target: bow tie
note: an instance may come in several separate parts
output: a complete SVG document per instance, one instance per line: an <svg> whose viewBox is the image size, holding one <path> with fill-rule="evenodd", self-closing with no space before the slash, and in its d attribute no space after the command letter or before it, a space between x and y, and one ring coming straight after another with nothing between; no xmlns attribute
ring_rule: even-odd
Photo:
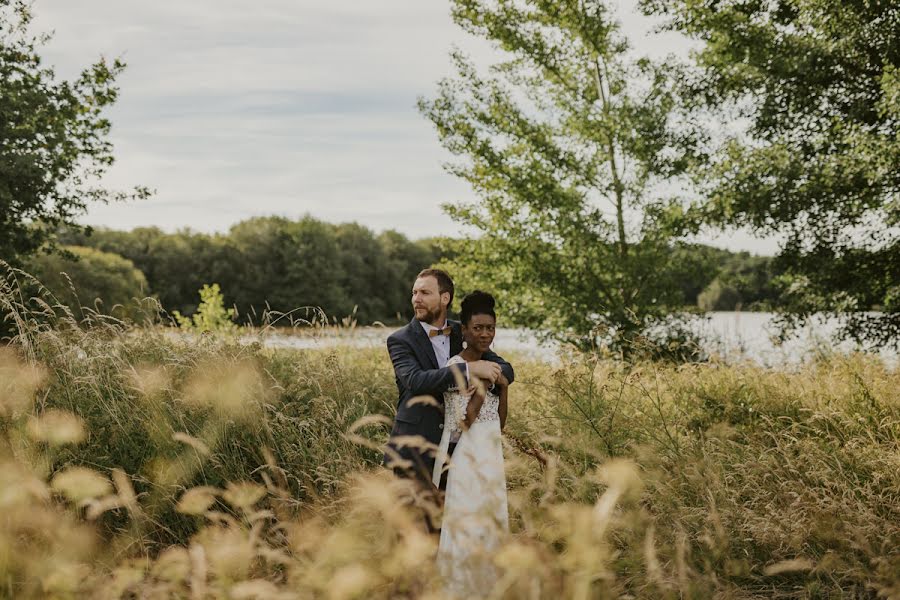
<svg viewBox="0 0 900 600"><path fill-rule="evenodd" d="M451 331L452 331L450 326L447 326L442 329L431 329L429 332L429 337L435 337L439 335L447 335L447 336L451 335Z"/></svg>

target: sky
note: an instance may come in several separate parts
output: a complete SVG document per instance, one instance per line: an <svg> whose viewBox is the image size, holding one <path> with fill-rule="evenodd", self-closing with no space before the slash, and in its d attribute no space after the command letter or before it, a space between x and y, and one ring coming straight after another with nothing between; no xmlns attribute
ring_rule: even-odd
<svg viewBox="0 0 900 600"><path fill-rule="evenodd" d="M116 162L105 180L107 187L124 190L140 184L156 190L151 200L92 206L81 222L119 229L155 225L169 232L185 227L204 232L224 231L237 222L254 216L275 215L298 218L307 214L332 223L356 221L376 231L395 229L412 238L461 234L460 226L443 213L440 205L476 199L466 184L441 168L451 157L440 145L431 123L416 111L416 98L435 95L437 80L453 74L448 51L456 44L483 65L495 54L487 43L470 38L451 21L448 0L264 0L255 3L233 0L157 0L151 3L134 0L35 0L35 30L54 32L42 55L61 77L70 78L101 56L123 58L128 66L119 78L120 98L109 111ZM690 43L674 33L652 34L655 23L636 12L633 0L614 0L625 31L638 52L657 57L671 52L686 56ZM700 241L731 249L770 254L778 248L774 240L754 238L742 232L701 236Z"/></svg>

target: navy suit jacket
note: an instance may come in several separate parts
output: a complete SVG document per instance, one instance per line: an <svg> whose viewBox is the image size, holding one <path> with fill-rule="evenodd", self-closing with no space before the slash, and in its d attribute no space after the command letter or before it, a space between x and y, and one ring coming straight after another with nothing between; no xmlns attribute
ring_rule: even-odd
<svg viewBox="0 0 900 600"><path fill-rule="evenodd" d="M394 369L399 395L395 420L391 435L420 435L433 444L440 443L443 424L443 393L455 383L455 369L451 367L439 367L430 339L419 321L414 318L409 324L390 335L387 341L387 346ZM462 341L461 324L457 321L447 320L451 328L450 343L450 357L462 352ZM512 366L493 352L484 353L483 359L497 363L510 384L515 380ZM435 402L418 402L410 404L410 400L420 396L430 396Z"/></svg>

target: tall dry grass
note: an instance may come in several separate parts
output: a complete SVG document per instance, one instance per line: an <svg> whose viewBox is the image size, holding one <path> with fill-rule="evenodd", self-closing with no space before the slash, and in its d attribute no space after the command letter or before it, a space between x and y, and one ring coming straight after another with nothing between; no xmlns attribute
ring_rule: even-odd
<svg viewBox="0 0 900 600"><path fill-rule="evenodd" d="M0 596L16 598L440 598L442 588L432 565L436 540L424 533L419 518L400 501L413 491L377 466L396 394L390 364L383 350L277 351L213 336L184 339L158 327L135 327L92 313L78 319L49 304L37 309L5 294L4 311L16 311L16 336L0 357ZM900 374L868 356L834 357L792 371L765 370L751 365L625 364L583 357L557 367L519 358L505 441L512 534L493 557L502 574L487 598L753 598L900 597Z"/></svg>

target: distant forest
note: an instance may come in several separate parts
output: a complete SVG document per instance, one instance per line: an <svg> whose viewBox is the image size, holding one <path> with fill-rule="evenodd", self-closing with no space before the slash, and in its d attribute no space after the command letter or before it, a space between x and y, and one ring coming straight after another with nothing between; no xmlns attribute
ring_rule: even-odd
<svg viewBox="0 0 900 600"><path fill-rule="evenodd" d="M223 234L207 234L186 230L168 234L153 226L124 231L97 228L90 232L60 230L59 240L69 257L44 254L30 257L26 265L63 303L77 304L69 291L71 279L81 304L91 307L94 298L103 297L107 310L115 303L123 304L130 313L136 306L132 298L155 296L167 311L191 315L199 303L198 290L206 283L219 283L227 305L236 308L241 323L260 323L266 310L285 313L304 306L320 307L332 320L352 316L363 326L375 322L394 324L410 318L409 289L418 270L452 258L466 247L462 241L443 237L412 240L394 230L377 233L356 223L334 225L308 217L296 220L279 217L260 217L242 221ZM703 245L677 244L671 250L684 268L680 284L685 306L708 310L766 310L777 306L776 274L772 258L728 251ZM293 313L298 319L308 316L303 310Z"/></svg>

